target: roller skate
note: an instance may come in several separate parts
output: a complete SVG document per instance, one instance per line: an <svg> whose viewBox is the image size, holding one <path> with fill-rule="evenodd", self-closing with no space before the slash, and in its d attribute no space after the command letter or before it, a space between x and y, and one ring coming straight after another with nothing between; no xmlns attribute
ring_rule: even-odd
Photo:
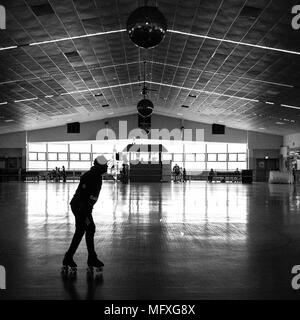
<svg viewBox="0 0 300 320"><path fill-rule="evenodd" d="M95 272L96 278L102 276L103 272L103 266L104 266L103 262L98 259L96 254L93 255L89 255L88 258L87 262L88 266L87 271L87 275L91 277L92 276L94 275L94 270Z"/></svg>
<svg viewBox="0 0 300 320"><path fill-rule="evenodd" d="M68 274L72 277L76 277L77 271L77 265L74 261L72 256L68 255L68 253L66 253L63 260L62 275L67 276Z"/></svg>

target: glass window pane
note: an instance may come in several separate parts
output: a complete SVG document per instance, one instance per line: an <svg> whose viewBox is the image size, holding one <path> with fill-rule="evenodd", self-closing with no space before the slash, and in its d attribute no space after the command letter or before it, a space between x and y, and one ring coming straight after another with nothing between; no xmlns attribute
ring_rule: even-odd
<svg viewBox="0 0 300 320"><path fill-rule="evenodd" d="M238 161L242 162L245 161L246 161L246 154L238 154Z"/></svg>
<svg viewBox="0 0 300 320"><path fill-rule="evenodd" d="M46 153L38 153L38 160L46 160Z"/></svg>
<svg viewBox="0 0 300 320"><path fill-rule="evenodd" d="M114 151L114 147L115 143L113 143L110 141L106 142L104 142L100 144L99 143L95 144L92 145L93 151L95 153L112 153Z"/></svg>
<svg viewBox="0 0 300 320"><path fill-rule="evenodd" d="M66 153L59 153L58 156L58 160L62 161L66 161L68 159L67 155L69 154Z"/></svg>
<svg viewBox="0 0 300 320"><path fill-rule="evenodd" d="M68 152L68 145L66 144L53 144L49 143L48 146L48 152Z"/></svg>
<svg viewBox="0 0 300 320"><path fill-rule="evenodd" d="M174 156L173 160L176 161L183 161L183 154L174 154Z"/></svg>
<svg viewBox="0 0 300 320"><path fill-rule="evenodd" d="M61 169L59 170L62 170L62 166L65 166L66 171L68 168L68 162L64 161L50 161L52 162L48 162L48 170L52 170L56 168L57 167Z"/></svg>
<svg viewBox="0 0 300 320"><path fill-rule="evenodd" d="M226 153L227 151L227 144L225 143L219 143L221 144L213 143L207 143L207 153Z"/></svg>
<svg viewBox="0 0 300 320"><path fill-rule="evenodd" d="M207 168L209 171L212 167L215 170L227 170L227 162L208 162L207 164Z"/></svg>
<svg viewBox="0 0 300 320"><path fill-rule="evenodd" d="M29 160L37 160L37 153L29 153Z"/></svg>
<svg viewBox="0 0 300 320"><path fill-rule="evenodd" d="M217 161L217 155L215 154L208 154L208 161Z"/></svg>
<svg viewBox="0 0 300 320"><path fill-rule="evenodd" d="M80 157L79 159L79 153L71 153L70 156L70 160L75 161L79 161Z"/></svg>
<svg viewBox="0 0 300 320"><path fill-rule="evenodd" d="M234 170L238 168L240 170L247 169L247 162L228 162L228 170Z"/></svg>
<svg viewBox="0 0 300 320"><path fill-rule="evenodd" d="M186 170L189 171L194 171L196 173L198 171L203 171L205 168L205 162L186 162L185 165Z"/></svg>
<svg viewBox="0 0 300 320"><path fill-rule="evenodd" d="M85 152L87 153L91 152L91 144L89 143L75 144L71 143L73 144L70 144L70 152L76 152L81 153Z"/></svg>
<svg viewBox="0 0 300 320"><path fill-rule="evenodd" d="M193 142L195 143L187 142L189 143L185 143L185 152L188 153L205 153L205 143Z"/></svg>
<svg viewBox="0 0 300 320"><path fill-rule="evenodd" d="M28 164L28 170L46 170L46 161L29 161Z"/></svg>
<svg viewBox="0 0 300 320"><path fill-rule="evenodd" d="M201 162L205 161L205 154L196 154L196 161L201 161Z"/></svg>
<svg viewBox="0 0 300 320"><path fill-rule="evenodd" d="M218 161L227 161L227 154L218 154Z"/></svg>
<svg viewBox="0 0 300 320"><path fill-rule="evenodd" d="M172 154L170 153L162 153L162 161L168 161L172 160Z"/></svg>
<svg viewBox="0 0 300 320"><path fill-rule="evenodd" d="M233 152L238 153L246 153L247 145L245 144L228 144L228 150L229 154L230 152L235 153Z"/></svg>
<svg viewBox="0 0 300 320"><path fill-rule="evenodd" d="M46 152L46 143L29 143L28 146L28 151L31 152Z"/></svg>
<svg viewBox="0 0 300 320"><path fill-rule="evenodd" d="M159 153L155 152L151 152L150 156L150 160L153 162L158 162L159 160Z"/></svg>
<svg viewBox="0 0 300 320"><path fill-rule="evenodd" d="M237 161L237 154L229 154L229 161Z"/></svg>
<svg viewBox="0 0 300 320"><path fill-rule="evenodd" d="M81 155L81 160L84 161L90 161L90 154L81 154L80 157Z"/></svg>
<svg viewBox="0 0 300 320"><path fill-rule="evenodd" d="M52 161L56 161L57 159L57 153L48 153L48 160Z"/></svg>
<svg viewBox="0 0 300 320"><path fill-rule="evenodd" d="M185 160L191 162L195 161L195 154L186 154L185 156Z"/></svg>
<svg viewBox="0 0 300 320"><path fill-rule="evenodd" d="M91 165L90 162L75 161L71 161L73 162L70 162L70 169L73 170L79 169L82 170L87 170L85 171L89 170Z"/></svg>

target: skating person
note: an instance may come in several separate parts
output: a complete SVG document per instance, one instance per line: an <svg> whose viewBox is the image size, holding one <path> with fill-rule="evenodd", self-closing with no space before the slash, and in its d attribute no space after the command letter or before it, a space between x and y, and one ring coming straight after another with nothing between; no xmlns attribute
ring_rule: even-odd
<svg viewBox="0 0 300 320"><path fill-rule="evenodd" d="M73 257L81 241L84 234L85 234L86 242L88 253L88 258L87 263L89 268L88 271L93 272L93 267L95 267L97 271L102 271L103 263L97 257L94 247L94 242L95 226L92 215L93 207L97 200L102 186L102 175L107 172L107 159L103 156L98 156L94 161L94 166L82 176L75 194L70 203L72 211L75 217L76 229L68 251L67 251L63 260L63 271L67 271L68 267L70 267L72 273L76 272L77 266L73 259Z"/></svg>

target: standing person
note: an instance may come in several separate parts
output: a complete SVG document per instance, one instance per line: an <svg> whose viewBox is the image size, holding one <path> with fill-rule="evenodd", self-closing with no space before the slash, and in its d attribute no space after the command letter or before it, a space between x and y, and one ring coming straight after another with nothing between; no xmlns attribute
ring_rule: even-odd
<svg viewBox="0 0 300 320"><path fill-rule="evenodd" d="M90 272L93 272L93 268L95 267L97 271L101 272L104 265L103 262L98 259L95 251L94 244L95 225L93 220L92 213L93 207L97 200L102 186L102 175L107 172L107 159L103 156L98 156L94 161L94 166L82 176L75 194L70 203L72 211L75 217L76 229L69 248L64 257L63 262L63 271L67 272L69 267L71 267L71 273L76 272L77 266L73 259L73 257L81 241L84 234L85 234L86 242L88 253L88 258L87 262Z"/></svg>
<svg viewBox="0 0 300 320"><path fill-rule="evenodd" d="M214 171L212 168L209 173L208 180L208 182L212 182L213 180L214 175Z"/></svg>
<svg viewBox="0 0 300 320"><path fill-rule="evenodd" d="M186 182L187 181L186 174L186 170L187 169L183 168L183 182Z"/></svg>
<svg viewBox="0 0 300 320"><path fill-rule="evenodd" d="M66 173L65 168L66 167L62 166L62 173L63 183L66 183Z"/></svg>

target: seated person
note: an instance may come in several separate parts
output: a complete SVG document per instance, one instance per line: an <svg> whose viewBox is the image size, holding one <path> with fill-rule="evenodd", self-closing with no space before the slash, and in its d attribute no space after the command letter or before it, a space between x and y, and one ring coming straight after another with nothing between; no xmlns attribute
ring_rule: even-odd
<svg viewBox="0 0 300 320"><path fill-rule="evenodd" d="M233 182L238 182L240 177L240 173L237 167L236 170L234 172Z"/></svg>

